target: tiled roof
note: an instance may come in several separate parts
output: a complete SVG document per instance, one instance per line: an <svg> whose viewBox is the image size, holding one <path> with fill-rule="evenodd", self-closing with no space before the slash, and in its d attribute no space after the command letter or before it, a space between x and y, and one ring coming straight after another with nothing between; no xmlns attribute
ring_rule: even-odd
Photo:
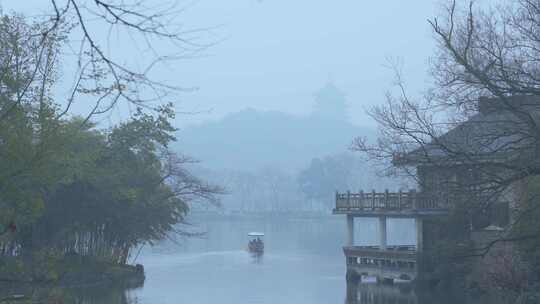
<svg viewBox="0 0 540 304"><path fill-rule="evenodd" d="M494 161L498 159L506 161L526 156L533 149L536 142L531 135L531 129L540 131L540 127L536 128L534 124L540 124L540 98L523 97L519 99L515 98L509 99L512 104L509 108L507 103L501 106L496 106L499 99L485 99L481 101L479 107L481 111L434 140L430 143L395 158L394 165L418 165L424 163L440 164L473 163L484 160Z"/></svg>

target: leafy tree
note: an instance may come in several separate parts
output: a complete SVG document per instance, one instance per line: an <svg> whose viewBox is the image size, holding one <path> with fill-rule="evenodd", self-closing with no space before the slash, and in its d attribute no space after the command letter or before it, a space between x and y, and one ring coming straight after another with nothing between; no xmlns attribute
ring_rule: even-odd
<svg viewBox="0 0 540 304"><path fill-rule="evenodd" d="M22 225L15 239L22 253L53 249L60 255L75 253L84 256L96 257L117 263L126 263L131 249L142 244L161 240L171 232L184 233L174 227L182 222L189 209L188 203L195 199L214 199L214 194L219 192L218 188L206 184L190 174L183 166L189 159L179 158L167 150L167 146L174 137L170 134L175 131L168 121L172 114L169 108L164 108L158 118L138 110L133 119L114 128L108 134L91 128L79 129L80 119L64 122L56 135L62 140L47 169L61 174L49 176L55 183L41 183L43 195L43 210L31 225Z"/></svg>
<svg viewBox="0 0 540 304"><path fill-rule="evenodd" d="M166 237L170 233L189 234L175 227L183 221L191 203L202 200L215 202L220 189L201 181L186 168L194 161L188 157L175 155L168 148L176 129L169 123L174 117L172 103L153 107L151 113L138 108L132 118L108 130L99 130L91 121L89 116L68 118L66 109L60 108L51 97L51 90L56 80L60 38L48 32L45 36L35 35L42 30L42 24L28 25L22 16L3 16L0 20L0 37L4 43L0 44L0 154L2 158L0 165L0 225L6 228L0 236L0 265L21 265L11 259L22 258L34 276L41 278L58 279L58 273L45 271L39 272L36 266L53 267L56 262L73 255L125 265L133 247L146 243L153 243Z"/></svg>
<svg viewBox="0 0 540 304"><path fill-rule="evenodd" d="M309 167L300 172L298 179L299 186L308 199L313 201L321 202L325 205L330 207L334 203L332 199L336 190L343 190L348 187L348 180L350 176L350 167L346 164L342 162L340 163L339 159L327 157L328 158L322 160L318 158L313 159Z"/></svg>
<svg viewBox="0 0 540 304"><path fill-rule="evenodd" d="M367 167L365 163L359 158L349 153L344 153L321 158L314 158L308 167L301 171L298 175L297 181L301 190L307 199L314 203L321 204L327 208L334 208L334 196L336 191L357 191L361 190L368 191L375 189L380 192L386 189L398 187L406 188L406 180L402 179L388 179L378 175L373 169Z"/></svg>

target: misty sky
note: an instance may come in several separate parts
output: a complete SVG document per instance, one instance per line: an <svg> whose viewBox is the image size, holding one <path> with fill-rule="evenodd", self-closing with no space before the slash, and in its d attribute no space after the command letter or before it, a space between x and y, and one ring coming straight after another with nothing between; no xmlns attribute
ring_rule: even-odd
<svg viewBox="0 0 540 304"><path fill-rule="evenodd" d="M161 75L173 83L187 87L196 86L200 90L182 95L182 109L186 111L212 111L193 116L182 116L178 118L179 124L218 118L228 113L250 107L263 110L277 110L297 114L309 114L315 91L331 80L346 93L351 110L352 121L363 125L370 124L363 113L363 109L383 101L385 91L391 87L393 73L386 66L388 57L400 57L404 63L404 73L411 92L418 92L429 87L427 71L428 60L434 49L433 37L426 20L436 15L439 10L439 0L417 0L413 1L395 0L379 1L337 0L200 0L193 3L176 22L185 24L187 28L219 26L212 34L219 43L208 50L199 58L179 61L162 70ZM31 15L48 8L49 0L0 0L4 11L16 11ZM125 46L124 52L135 52L129 46Z"/></svg>

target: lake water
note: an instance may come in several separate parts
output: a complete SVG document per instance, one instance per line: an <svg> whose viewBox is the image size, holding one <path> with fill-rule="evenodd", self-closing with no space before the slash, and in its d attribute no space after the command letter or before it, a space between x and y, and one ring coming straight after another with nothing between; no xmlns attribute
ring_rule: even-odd
<svg viewBox="0 0 540 304"><path fill-rule="evenodd" d="M164 241L152 247L143 248L135 261L144 265L146 273L146 281L142 287L130 291L110 286L64 290L58 290L58 302L47 303L157 304L271 304L327 304L332 303L361 304L407 304L458 303L445 296L418 295L405 286L361 285L348 285L345 280L345 260L341 249L346 237L345 219L341 216L327 216L315 217L251 217L247 218L191 217L190 221L196 225L189 229L207 232L203 237ZM409 244L414 243L412 221L391 221L388 226L388 243ZM263 258L255 259L246 252L249 231L260 231L265 233L265 252ZM357 244L375 244L376 221L365 220L357 226Z"/></svg>
<svg viewBox="0 0 540 304"><path fill-rule="evenodd" d="M186 303L207 304L266 303L297 304L358 303L388 304L399 303L436 303L431 296L425 301L406 288L368 285L348 286L345 280L345 261L342 250L346 234L344 216L329 216L302 218L263 217L259 218L214 219L192 218L192 222L199 223L198 228L207 232L204 238L188 239L177 244L168 241L143 251L136 261L145 265L147 277L143 287L129 293L128 302L140 304L167 304ZM413 221L400 220L389 222L387 242L397 244L414 244ZM261 231L265 233L265 255L260 259L252 258L245 250L248 239L247 234L251 231ZM363 220L361 224L357 223L356 240L357 244L376 244L377 221Z"/></svg>
<svg viewBox="0 0 540 304"><path fill-rule="evenodd" d="M144 264L147 276L144 287L134 293L138 303L153 304L194 303L206 304L213 303L335 303L336 299L343 301L346 292L344 260L341 249L345 235L344 219L327 217L323 218L291 218L287 219L273 218L248 219L244 218L233 219L193 220L201 223L200 228L208 232L203 239L188 239L179 245L167 242L143 252L137 262ZM246 251L249 231L261 231L265 233L265 255L259 259L252 258Z"/></svg>

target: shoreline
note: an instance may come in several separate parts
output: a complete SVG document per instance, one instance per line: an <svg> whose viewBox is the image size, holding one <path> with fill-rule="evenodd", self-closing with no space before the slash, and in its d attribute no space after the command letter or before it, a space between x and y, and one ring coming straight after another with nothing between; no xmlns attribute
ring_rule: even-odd
<svg viewBox="0 0 540 304"><path fill-rule="evenodd" d="M29 287L34 288L82 288L97 287L111 285L128 289L140 287L144 284L145 278L144 266L140 264L132 265L127 264L123 265L100 261L88 258L76 259L76 260L65 258L55 262L53 266L40 264L38 265L25 265L20 258L18 259L10 259L7 263L17 263L16 267L7 271L0 271L0 298L7 296L6 291L15 288L22 287L23 290Z"/></svg>

